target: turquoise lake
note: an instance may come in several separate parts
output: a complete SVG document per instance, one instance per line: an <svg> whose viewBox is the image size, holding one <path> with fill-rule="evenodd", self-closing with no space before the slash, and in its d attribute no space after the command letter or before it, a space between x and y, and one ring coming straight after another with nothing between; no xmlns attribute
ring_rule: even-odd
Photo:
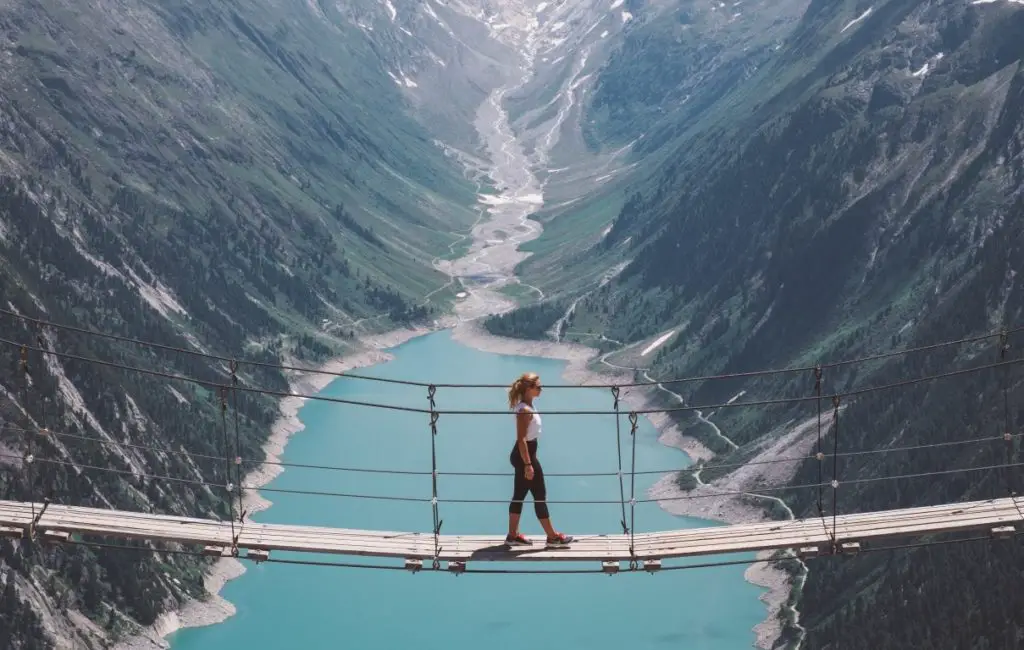
<svg viewBox="0 0 1024 650"><path fill-rule="evenodd" d="M445 572L409 572L245 562L246 573L221 591L238 612L222 624L180 631L169 637L173 650L229 650L255 648L404 648L457 650L538 648L738 650L754 647L753 626L765 618L765 606L757 599L763 590L744 581L745 565L644 573L561 575L452 575ZM428 415L308 400L298 414L306 427L290 440L282 460L295 463L427 471L432 467ZM431 478L288 468L268 488L423 497L429 501L417 503L263 492L275 505L253 517L258 521L400 531L431 531ZM508 384L523 371L536 370L546 384L562 383L564 362L539 358L488 354L457 344L445 330L393 347L394 361L355 371L368 376L436 382ZM545 415L538 453L546 473L617 471L615 416ZM439 471L511 472L508 457L514 441L514 423L510 415L441 415L436 440ZM505 534L512 477L440 476L438 486L443 533ZM549 504L556 529L575 535L622 532L617 477L547 477L549 500L616 500L612 505ZM321 395L427 408L427 389L339 377ZM654 427L641 417L636 448L636 470L682 468L690 462L683 453L659 444ZM608 389L546 389L536 404L539 411L562 409L610 410L613 403ZM437 389L437 409L507 409L504 389ZM669 515L653 502L636 505L636 532L706 526L708 522ZM272 557L401 565L401 560L276 553ZM526 535L542 533L529 500L524 508L521 528ZM629 422L621 417L623 465L630 465ZM752 557L752 553L668 562L664 566ZM635 493L640 500L659 475L637 476ZM600 568L586 563L514 564L518 567ZM445 498L502 500L491 504L444 503ZM511 564L481 563L485 568L506 568Z"/></svg>

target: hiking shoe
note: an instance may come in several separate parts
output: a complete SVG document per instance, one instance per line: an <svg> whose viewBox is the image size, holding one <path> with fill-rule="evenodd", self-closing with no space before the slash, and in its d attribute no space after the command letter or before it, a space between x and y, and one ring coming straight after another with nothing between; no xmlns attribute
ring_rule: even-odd
<svg viewBox="0 0 1024 650"><path fill-rule="evenodd" d="M547 546L552 547L568 546L573 541L574 537L558 533L556 536L547 538Z"/></svg>
<svg viewBox="0 0 1024 650"><path fill-rule="evenodd" d="M531 541L521 534L517 534L515 535L507 535L505 539L505 546L527 546L532 545Z"/></svg>

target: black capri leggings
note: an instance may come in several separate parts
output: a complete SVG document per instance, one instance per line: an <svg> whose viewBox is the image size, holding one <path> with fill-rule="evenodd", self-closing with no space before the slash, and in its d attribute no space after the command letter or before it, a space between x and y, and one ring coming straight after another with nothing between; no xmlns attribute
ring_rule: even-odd
<svg viewBox="0 0 1024 650"><path fill-rule="evenodd" d="M546 489L543 471L536 454L537 446L537 440L527 441L528 452L534 472L533 480L527 480L525 476L525 466L518 448L518 443L514 446L510 456L510 461L515 469L514 487L512 501L509 506L509 512L513 514L521 514L523 507L523 502L528 492L532 493L536 515L540 519L549 519L549 513L546 502Z"/></svg>

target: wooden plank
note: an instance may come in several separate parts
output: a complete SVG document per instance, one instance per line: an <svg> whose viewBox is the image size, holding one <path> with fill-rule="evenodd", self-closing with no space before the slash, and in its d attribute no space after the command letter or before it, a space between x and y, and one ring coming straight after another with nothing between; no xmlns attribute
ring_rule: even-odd
<svg viewBox="0 0 1024 650"><path fill-rule="evenodd" d="M237 544L254 558L265 559L271 551L284 551L401 558L413 569L434 558L436 541L431 533L376 531L310 526L221 521L51 504L37 524L47 537L58 543L74 533L126 539L141 539L199 545L211 556L217 548L230 549L237 534ZM832 541L832 517L638 533L633 538L635 558L660 568L662 559L777 549L797 549L808 555L813 548L827 553ZM848 550L857 550L866 542L911 536L975 530L998 531L1003 535L1022 518L1018 509L1024 500L1007 498L991 500L842 515L835 517L836 540ZM503 535L441 535L438 559L452 563L458 572L470 561L600 561L607 572L619 562L631 560L629 535L617 534L579 535L569 548L547 549L542 536L532 537L534 546L505 549ZM32 503L0 501L0 530L18 533L32 523ZM37 515L43 504L35 504Z"/></svg>

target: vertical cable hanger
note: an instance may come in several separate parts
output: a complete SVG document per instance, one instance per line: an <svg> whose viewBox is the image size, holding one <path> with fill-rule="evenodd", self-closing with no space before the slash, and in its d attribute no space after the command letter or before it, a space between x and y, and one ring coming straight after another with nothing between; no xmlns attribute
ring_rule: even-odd
<svg viewBox="0 0 1024 650"><path fill-rule="evenodd" d="M819 516L825 533L831 537L825 519L825 515L823 501L823 490L824 486L823 477L823 464L825 460L825 455L823 451L822 438L822 369L819 363L814 369L815 391L817 408L817 451L815 455L817 463L817 507Z"/></svg>
<svg viewBox="0 0 1024 650"><path fill-rule="evenodd" d="M625 509L624 488L622 461L621 438L619 404L620 388L617 386L612 386L611 391L613 398L613 403L615 414L616 436L618 463L618 478L620 489L621 519L621 525L624 535L630 534L630 526L627 526Z"/></svg>
<svg viewBox="0 0 1024 650"><path fill-rule="evenodd" d="M35 380L32 382L37 387L37 391L39 396L40 412L38 423L36 431L41 438L46 439L49 434L46 405L48 400L41 390L38 389L39 381ZM43 507L38 516L40 518L47 508L51 500L52 492L52 485L49 491L43 488ZM37 345L40 350L46 350L45 340L43 334L43 327L40 323L37 335ZM40 472L51 477L53 474L53 469L48 470L41 468ZM43 352L40 352L40 363L39 367L42 368L42 358ZM41 443L40 453L42 453L45 444ZM46 476L42 476L44 485L47 483ZM38 517L34 523L38 524ZM41 369L39 375L43 375Z"/></svg>
<svg viewBox="0 0 1024 650"><path fill-rule="evenodd" d="M1017 501L1017 494L1012 472L1015 459L1014 437L1011 430L1011 423L1008 394L1010 366L1004 365L1002 374L1003 432L1002 438L1005 442L1006 458L1006 466L1004 470L1004 478L1006 491L1022 520L1024 520L1024 515ZM1007 331L1003 328L999 340L999 363L1004 363L1008 352L1010 348Z"/></svg>
<svg viewBox="0 0 1024 650"><path fill-rule="evenodd" d="M222 444L226 474L225 477L230 515L232 543L232 555L236 557L238 553L237 544L237 537L235 529L234 503L232 494L235 488L231 480L231 472L230 451L228 441L228 432L226 419L227 403L226 388L221 386L218 391L220 399L220 406L222 430Z"/></svg>
<svg viewBox="0 0 1024 650"><path fill-rule="evenodd" d="M440 568L439 554L441 549L439 536L443 521L439 517L437 482L438 477L436 448L437 426L439 415L436 411L435 395L436 391L436 386L432 384L428 388L428 400L430 413L431 446L432 468L432 496L431 500L433 519L434 547L434 557L432 565L435 570Z"/></svg>
<svg viewBox="0 0 1024 650"><path fill-rule="evenodd" d="M31 414L28 407L28 387L30 379L27 346L22 345L20 351L20 359L19 366L22 378L22 407L26 415L28 422L25 428L28 437L27 444L27 453L24 460L27 468L30 505L33 525L29 527L29 538L34 537L34 523L36 519L34 487L34 473L33 469L34 461L34 429Z"/></svg>
<svg viewBox="0 0 1024 650"><path fill-rule="evenodd" d="M838 472L838 449L840 430L839 412L841 399L840 395L836 394L832 398L834 409L833 417L834 425L833 458L833 468L831 486L833 488L832 501L832 523L831 540L833 553L837 552L836 518L837 520L837 496L839 487Z"/></svg>
<svg viewBox="0 0 1024 650"><path fill-rule="evenodd" d="M630 522L629 529L630 540L629 544L630 556L630 569L636 569L638 565L636 557L634 540L635 536L635 511L636 499L635 495L636 461L636 446L638 422L638 416L636 412L632 412L628 415L631 426L632 447L631 476Z"/></svg>
<svg viewBox="0 0 1024 650"><path fill-rule="evenodd" d="M235 472L235 483L238 487L237 491L238 509L238 522L243 523L246 512L243 508L243 504L241 468L242 462L240 442L238 400L238 379L237 375L238 363L236 360L232 360L230 364L233 419L234 419L235 454L234 458Z"/></svg>

